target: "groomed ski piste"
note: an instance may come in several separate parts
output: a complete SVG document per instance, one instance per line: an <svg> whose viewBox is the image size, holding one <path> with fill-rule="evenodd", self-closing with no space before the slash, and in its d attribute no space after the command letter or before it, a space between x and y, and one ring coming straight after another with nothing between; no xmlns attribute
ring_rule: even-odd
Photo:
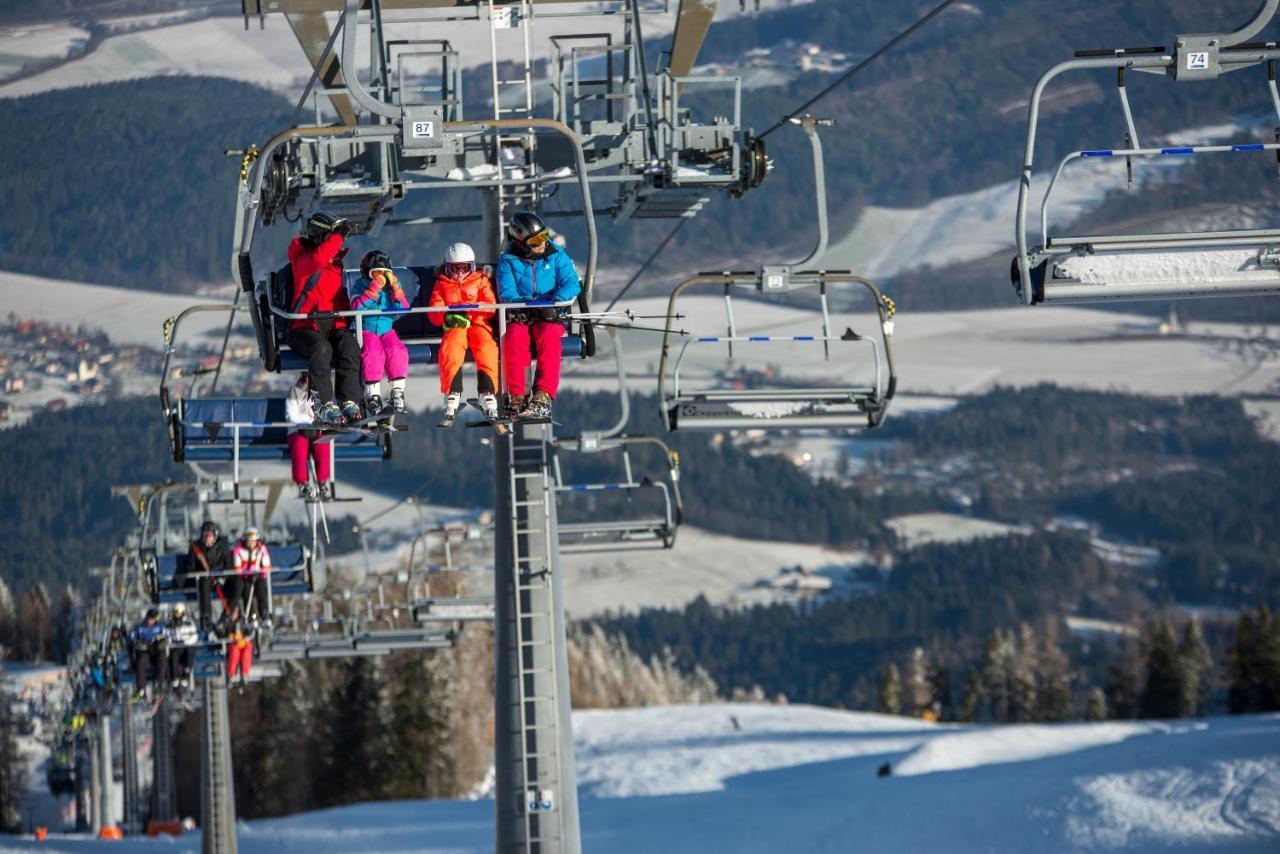
<svg viewBox="0 0 1280 854"><path fill-rule="evenodd" d="M1280 849L1280 714L1169 722L1121 721L1084 724L984 726L929 724L915 719L803 706L719 704L574 713L585 852L936 852L1185 851L1274 852ZM370 803L238 824L238 843L242 854L298 852L469 852L492 851L493 802L482 797L468 801ZM0 836L0 852L200 851L200 835L112 843L54 833L45 841ZM886 762L893 774L877 776Z"/></svg>

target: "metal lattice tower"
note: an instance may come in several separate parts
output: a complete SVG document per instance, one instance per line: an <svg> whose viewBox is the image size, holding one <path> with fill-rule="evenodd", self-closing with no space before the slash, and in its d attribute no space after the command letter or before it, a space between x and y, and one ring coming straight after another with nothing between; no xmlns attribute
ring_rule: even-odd
<svg viewBox="0 0 1280 854"><path fill-rule="evenodd" d="M571 723L567 656L552 463L552 425L519 425L513 433L495 440L496 545L495 578L496 733L495 744L497 832L495 850L561 854L579 854L581 849Z"/></svg>
<svg viewBox="0 0 1280 854"><path fill-rule="evenodd" d="M235 806L231 758L231 744L226 685L222 678L210 678L202 682L202 811L202 854L236 854L237 846L235 831Z"/></svg>
<svg viewBox="0 0 1280 854"><path fill-rule="evenodd" d="M177 815L174 759L170 713L170 702L167 697L162 700L153 717L153 746L152 750L153 768L153 778L151 794L151 818L168 821Z"/></svg>
<svg viewBox="0 0 1280 854"><path fill-rule="evenodd" d="M124 802L122 823L124 832L130 834L138 833L141 829L142 820L141 789L139 774L137 724L132 703L125 699L121 704L121 736Z"/></svg>
<svg viewBox="0 0 1280 854"><path fill-rule="evenodd" d="M95 801L96 832L114 823L113 770L111 732L111 720L109 711L102 714L99 720L97 773L98 789Z"/></svg>

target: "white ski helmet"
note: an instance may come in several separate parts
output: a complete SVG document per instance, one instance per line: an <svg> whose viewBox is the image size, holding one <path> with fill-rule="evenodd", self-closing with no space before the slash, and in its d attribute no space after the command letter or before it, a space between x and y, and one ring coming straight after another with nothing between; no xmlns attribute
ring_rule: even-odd
<svg viewBox="0 0 1280 854"><path fill-rule="evenodd" d="M447 248L444 259L445 274L460 280L475 270L475 255L471 246L465 243L454 243Z"/></svg>

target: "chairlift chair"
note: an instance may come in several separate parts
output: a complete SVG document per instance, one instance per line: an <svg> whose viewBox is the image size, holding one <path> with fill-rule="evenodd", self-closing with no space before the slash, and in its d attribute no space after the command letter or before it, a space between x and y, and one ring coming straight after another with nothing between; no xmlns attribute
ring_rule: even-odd
<svg viewBox="0 0 1280 854"><path fill-rule="evenodd" d="M701 429L876 428L882 423L897 384L890 344L895 306L871 281L845 271L830 271L815 267L826 253L829 239L824 160L819 128L835 126L834 120L805 114L787 120L805 133L811 148L815 193L816 245L805 259L789 264L763 266L759 272L700 273L678 284L669 298L658 373L659 401L667 429ZM821 345L823 358L830 363L833 350L849 354L851 348L868 349L874 371L871 381L856 376L855 359L840 362L839 384L821 387L781 387L746 389L691 389L681 380L681 371L692 348L724 344L732 361L736 348L784 344ZM821 310L821 327L815 334L784 336L739 335L733 311L733 290L749 286L766 295L783 295L816 288ZM685 339L674 359L671 352L679 298L689 288L714 284L723 288L727 334L683 334ZM871 294L879 323L876 335L862 335L850 329L841 334L832 331L828 297L829 287L861 287Z"/></svg>
<svg viewBox="0 0 1280 854"><path fill-rule="evenodd" d="M1126 75L1129 70L1172 77L1175 81L1210 80L1257 65L1265 65L1270 99L1280 121L1280 96L1275 79L1280 50L1275 42L1249 43L1280 9L1280 0L1266 0L1252 22L1233 33L1179 36L1172 51L1159 47L1076 52L1075 58L1052 67L1040 78L1031 96L1025 154L1018 196L1016 228L1017 254L1011 265L1012 284L1020 300L1026 305L1271 294L1280 292L1280 227L1169 233L1057 235L1051 232L1049 201L1067 166L1080 161L1125 161L1131 185L1133 161L1225 155L1237 158L1280 153L1280 142L1189 146L1142 146L1126 91ZM1119 99L1127 130L1122 148L1073 151L1060 161L1040 200L1040 245L1031 247L1027 218L1033 187L1034 155L1041 100L1048 83L1067 71L1116 69Z"/></svg>
<svg viewBox="0 0 1280 854"><path fill-rule="evenodd" d="M591 483L569 483L563 474L559 453L554 460L560 551L565 554L653 549L669 549L674 546L683 511L679 490L679 470L678 455L661 441L652 437L620 435L606 440L597 450L616 450L621 452L624 474L621 480ZM628 506L634 502L653 504L646 496L656 496L658 512L646 516L617 519L572 519L569 505L571 497L592 498L606 495L625 496ZM665 451L668 467L667 480L654 480L647 476L637 478L633 471L629 449L640 444L656 444ZM560 449L573 446L574 440L559 444Z"/></svg>
<svg viewBox="0 0 1280 854"><path fill-rule="evenodd" d="M809 428L839 429L876 428L883 422L897 385L890 342L895 306L870 280L844 272L813 271L793 272L784 268L766 268L760 273L703 273L682 281L669 298L658 376L659 396L663 420L669 430L778 429ZM691 350L706 345L725 345L730 359L735 358L735 349L791 343L822 348L820 356L832 361L833 352L851 353L836 364L841 383L814 387L782 387L730 389L691 389L681 374ZM821 303L821 327L815 334L782 336L743 335L738 332L733 311L732 289L747 287L766 293L782 293L817 287ZM713 285L723 287L727 335L688 334L673 358L672 348L679 298L689 287ZM874 302L879 328L875 335L863 335L851 330L838 334L832 331L827 296L829 286L854 285L868 290ZM857 376L858 362L851 348L867 350L874 370L870 380Z"/></svg>
<svg viewBox="0 0 1280 854"><path fill-rule="evenodd" d="M199 572L191 573L187 553L169 554L156 554L153 550L144 549L140 555L149 590L150 601L155 604L182 602L192 604L198 602L198 587L194 580L205 575ZM268 601L273 603L277 598L303 596L313 592L312 573L312 559L310 550L301 544L280 546L268 546L272 561L271 571L267 575ZM231 577L235 573L225 573L223 577Z"/></svg>
<svg viewBox="0 0 1280 854"><path fill-rule="evenodd" d="M556 439L557 454L553 457L560 553L579 553L673 548L683 513L679 487L679 455L663 441L655 437L622 433L630 417L630 398L627 384L622 338L611 328L605 328L612 340L621 412L613 425L603 431L585 431L578 436ZM574 496L591 499L606 495L623 495L629 505L643 496L656 496L659 512L647 516L604 520L594 519L566 520ZM566 450L587 454L620 450L623 472L622 479L595 483L569 483L564 475L559 451ZM632 467L631 448L653 444L663 451L667 467L666 481L646 477L637 478Z"/></svg>
<svg viewBox="0 0 1280 854"><path fill-rule="evenodd" d="M307 370L307 359L294 351L286 344L291 320L299 316L291 313L289 304L293 283L292 266L287 264L256 283L250 307L263 365L269 371L278 372ZM434 266L398 266L392 268L410 304L410 309L386 312L398 315L392 325L407 348L411 365L438 365L442 331L440 326L445 310L467 310L476 306L453 306L436 309L427 309L437 272ZM594 348L589 321L570 321L570 330L561 343L564 358L588 358ZM344 270L344 286L350 299L356 297L364 287L358 269ZM376 313L367 310L340 313L349 317L353 331L360 338L363 334L358 317ZM576 301L576 308L585 314L589 309L585 289ZM465 360L473 361L473 354L468 349ZM492 270L492 263L479 265Z"/></svg>

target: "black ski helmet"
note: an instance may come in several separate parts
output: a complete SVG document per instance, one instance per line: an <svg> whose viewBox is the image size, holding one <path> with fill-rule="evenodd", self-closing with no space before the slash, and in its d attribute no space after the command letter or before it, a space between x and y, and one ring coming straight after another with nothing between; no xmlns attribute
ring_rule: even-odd
<svg viewBox="0 0 1280 854"><path fill-rule="evenodd" d="M508 226L508 235L512 241L522 246L530 245L529 241L533 238L542 237L542 243L549 236L547 226L537 214L530 212L519 212L512 217Z"/></svg>
<svg viewBox="0 0 1280 854"><path fill-rule="evenodd" d="M219 529L217 524L209 519L203 522L201 529L201 535L211 532L216 536L219 534Z"/></svg>
<svg viewBox="0 0 1280 854"><path fill-rule="evenodd" d="M364 278L369 278L370 272L374 269L384 268L389 269L392 267L390 257L384 251L378 250L373 250L366 253L362 258L359 265L361 274Z"/></svg>
<svg viewBox="0 0 1280 854"><path fill-rule="evenodd" d="M145 615L145 619L158 619L159 614L156 608L152 607L147 610Z"/></svg>
<svg viewBox="0 0 1280 854"><path fill-rule="evenodd" d="M305 225L304 236L313 243L319 243L343 223L342 219L326 211L317 211L309 217Z"/></svg>

